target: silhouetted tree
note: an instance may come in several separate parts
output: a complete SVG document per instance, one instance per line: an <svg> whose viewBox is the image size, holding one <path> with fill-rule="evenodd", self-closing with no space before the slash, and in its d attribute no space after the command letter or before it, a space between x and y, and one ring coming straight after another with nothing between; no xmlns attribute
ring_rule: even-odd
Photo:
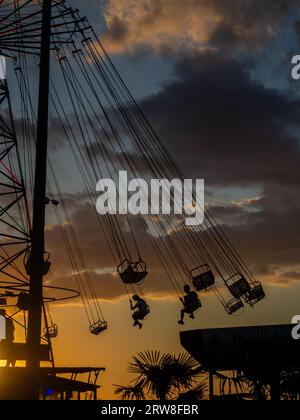
<svg viewBox="0 0 300 420"><path fill-rule="evenodd" d="M129 366L129 371L137 376L132 383L132 385L126 386L122 386L116 385L115 394L124 400L143 400L147 399L164 400L173 400L177 399L186 400L195 400L204 398L205 390L206 386L198 383L199 377L201 371L198 363L192 357L187 354L180 354L176 356L168 354L162 354L157 351L146 351L135 356L132 363Z"/></svg>

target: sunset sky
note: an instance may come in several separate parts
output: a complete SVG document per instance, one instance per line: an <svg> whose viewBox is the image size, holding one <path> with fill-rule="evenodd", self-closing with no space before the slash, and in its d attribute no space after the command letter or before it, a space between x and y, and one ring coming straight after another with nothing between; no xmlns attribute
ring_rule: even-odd
<svg viewBox="0 0 300 420"><path fill-rule="evenodd" d="M300 52L300 0L114 0L69 0L70 5L77 7L92 23L116 66L166 147L188 177L206 179L206 202L258 279L263 282L268 297L252 309L247 307L241 316L228 316L214 296L208 292L203 298L203 306L195 321L188 320L184 329L289 323L294 315L300 313L300 246L299 199L300 161L299 137L300 131L300 83L291 79L291 58ZM180 305L170 286L158 261L150 259L149 274L144 289L151 307L151 315L145 322L143 331L133 328L128 300L120 280L115 274L116 268L101 233L94 228L93 208L81 200L83 191L53 124L50 128L50 145L60 179L64 179L64 192L72 209L72 222L79 235L87 265L94 273L97 293L101 296L101 306L109 325L108 331L98 337L90 335L81 302L52 305L52 315L60 330L54 345L57 366L104 366L107 370L101 381L103 398L113 398L113 384L127 384L130 379L126 369L133 355L139 351L151 349L176 353L180 351L178 318ZM68 282L69 268L57 226L48 219L47 245L53 260L53 279ZM146 254L151 252L144 238L145 232L139 230L138 235Z"/></svg>

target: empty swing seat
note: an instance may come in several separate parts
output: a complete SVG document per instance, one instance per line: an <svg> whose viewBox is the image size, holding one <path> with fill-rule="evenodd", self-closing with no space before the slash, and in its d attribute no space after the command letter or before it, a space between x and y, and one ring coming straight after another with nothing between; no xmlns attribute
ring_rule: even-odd
<svg viewBox="0 0 300 420"><path fill-rule="evenodd" d="M148 273L146 268L146 264L141 260L140 260L136 262L130 262L130 261L126 259L119 265L118 269L118 273L120 276L124 284L137 284L143 281L145 277L146 277Z"/></svg>
<svg viewBox="0 0 300 420"><path fill-rule="evenodd" d="M233 314L244 307L244 305L241 299L232 299L225 305L225 309L228 314L231 315Z"/></svg>
<svg viewBox="0 0 300 420"><path fill-rule="evenodd" d="M90 326L90 330L91 334L98 336L99 335L106 330L107 330L108 326L106 321L103 321L99 320L99 321L95 323L96 324Z"/></svg>
<svg viewBox="0 0 300 420"><path fill-rule="evenodd" d="M191 271L191 275L193 284L195 288L198 292L205 290L206 290L215 284L215 277L213 273L208 265L203 265L198 267Z"/></svg>
<svg viewBox="0 0 300 420"><path fill-rule="evenodd" d="M57 338L58 334L58 326L55 324L52 325L47 328L49 329L45 328L44 330L45 336L49 338Z"/></svg>
<svg viewBox="0 0 300 420"><path fill-rule="evenodd" d="M234 298L238 299L246 295L251 289L249 282L246 280L244 276L238 273L233 276L226 281L226 284L229 290Z"/></svg>
<svg viewBox="0 0 300 420"><path fill-rule="evenodd" d="M259 302L265 298L265 293L261 283L260 282L256 282L250 285L251 290L246 294L245 299L246 303L253 305Z"/></svg>

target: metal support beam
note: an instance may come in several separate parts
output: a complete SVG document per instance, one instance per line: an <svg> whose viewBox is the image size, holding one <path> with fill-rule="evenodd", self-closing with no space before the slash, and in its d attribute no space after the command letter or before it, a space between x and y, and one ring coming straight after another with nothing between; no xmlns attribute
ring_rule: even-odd
<svg viewBox="0 0 300 420"><path fill-rule="evenodd" d="M36 153L35 182L34 193L33 216L33 224L31 236L32 240L31 266L30 285L30 305L28 321L28 337L27 342L29 349L29 356L26 365L38 379L40 363L39 349L40 345L43 296L43 273L44 251L45 209L47 162L48 123L49 105L49 93L50 59L51 23L51 0L43 0L42 25L40 64L39 96L37 130ZM39 386L38 382L32 385L32 399L39 399Z"/></svg>

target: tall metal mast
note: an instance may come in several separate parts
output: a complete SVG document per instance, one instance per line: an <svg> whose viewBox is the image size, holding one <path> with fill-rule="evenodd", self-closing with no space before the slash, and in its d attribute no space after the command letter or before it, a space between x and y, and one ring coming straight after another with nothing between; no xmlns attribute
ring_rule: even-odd
<svg viewBox="0 0 300 420"><path fill-rule="evenodd" d="M40 344L42 315L43 295L43 273L44 251L45 211L47 159L48 125L49 103L50 52L51 34L51 6L52 0L43 0L42 27L40 59L39 94L36 149L35 183L34 190L33 219L33 224L31 236L32 242L31 261L30 290L29 294L30 304L28 323L28 336L27 340L28 348L28 357L26 365L31 371L34 376L39 374L40 360ZM33 398L38 400L39 392L39 385L37 381L33 386Z"/></svg>

